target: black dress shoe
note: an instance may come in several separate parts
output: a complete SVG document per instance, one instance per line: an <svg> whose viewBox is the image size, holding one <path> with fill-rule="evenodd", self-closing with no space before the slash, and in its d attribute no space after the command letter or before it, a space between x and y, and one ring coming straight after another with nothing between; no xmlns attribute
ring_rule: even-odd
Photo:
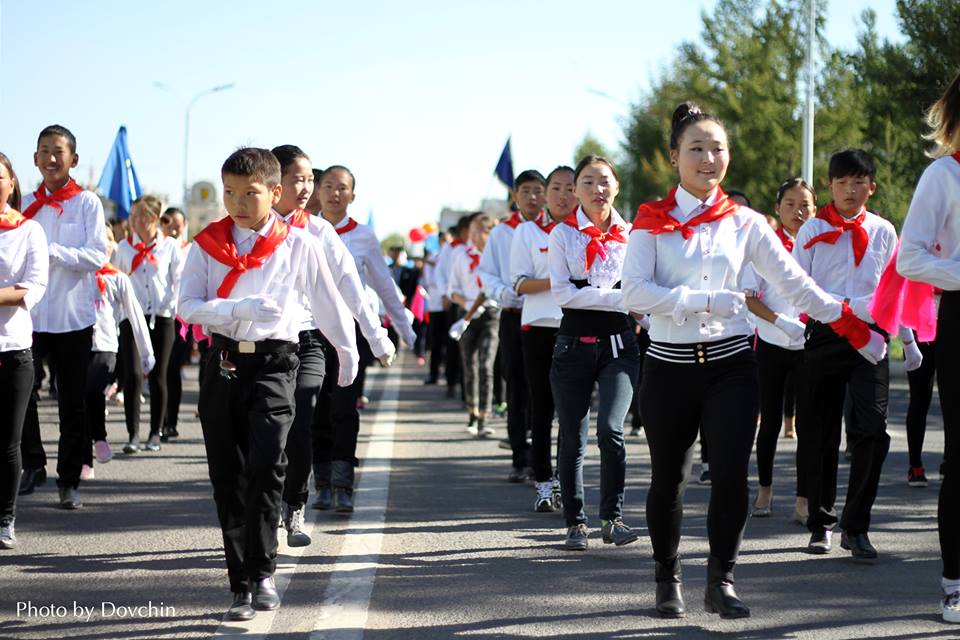
<svg viewBox="0 0 960 640"><path fill-rule="evenodd" d="M255 586L252 601L253 610L268 611L277 609L281 603L272 577L267 577L259 579Z"/></svg>
<svg viewBox="0 0 960 640"><path fill-rule="evenodd" d="M708 560L708 580L705 595L705 610L709 613L717 613L722 618L727 619L749 617L750 613L749 609L739 598L735 592L734 587L733 568L736 563L729 561L724 561L711 556Z"/></svg>
<svg viewBox="0 0 960 640"><path fill-rule="evenodd" d="M325 510L331 509L333 504L333 497L330 485L317 488L316 497L312 506L314 509Z"/></svg>
<svg viewBox="0 0 960 640"><path fill-rule="evenodd" d="M832 550L831 537L831 529L822 528L812 532L807 548L808 553L820 555L828 554Z"/></svg>
<svg viewBox="0 0 960 640"><path fill-rule="evenodd" d="M679 557L665 563L657 562L655 571L656 579L656 610L661 617L668 618L684 618L686 613L682 593L682 574L680 561Z"/></svg>
<svg viewBox="0 0 960 640"><path fill-rule="evenodd" d="M850 551L854 559L861 560L873 560L877 558L877 551L870 542L867 533L854 534L843 531L841 535L841 548Z"/></svg>
<svg viewBox="0 0 960 640"><path fill-rule="evenodd" d="M340 513L352 513L354 510L353 493L353 489L345 487L333 487L333 499L335 512Z"/></svg>
<svg viewBox="0 0 960 640"><path fill-rule="evenodd" d="M246 621L255 617L256 612L251 605L252 601L252 594L249 592L233 593L233 601L227 612L227 619L234 621Z"/></svg>
<svg viewBox="0 0 960 640"><path fill-rule="evenodd" d="M18 495L27 495L32 493L36 487L43 485L46 481L46 471L43 467L34 469L28 468L23 468L20 480Z"/></svg>

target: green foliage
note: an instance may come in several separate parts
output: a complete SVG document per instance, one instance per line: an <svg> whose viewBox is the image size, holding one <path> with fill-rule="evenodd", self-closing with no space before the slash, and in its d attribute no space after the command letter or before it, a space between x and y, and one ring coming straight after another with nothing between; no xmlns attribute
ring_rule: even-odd
<svg viewBox="0 0 960 640"><path fill-rule="evenodd" d="M573 163L574 166L584 157L588 155L595 155L604 157L615 163L615 157L589 130L578 145L574 152Z"/></svg>
<svg viewBox="0 0 960 640"><path fill-rule="evenodd" d="M391 247L399 246L408 247L407 239L399 233L392 233L382 238L380 244L382 250L385 254Z"/></svg>

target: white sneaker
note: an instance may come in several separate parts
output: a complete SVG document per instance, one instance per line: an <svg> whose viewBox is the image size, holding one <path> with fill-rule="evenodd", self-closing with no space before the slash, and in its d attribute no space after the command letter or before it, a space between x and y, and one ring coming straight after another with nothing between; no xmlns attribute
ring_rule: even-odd
<svg viewBox="0 0 960 640"><path fill-rule="evenodd" d="M944 622L956 623L960 623L960 591L955 591L944 596L942 603L942 614Z"/></svg>
<svg viewBox="0 0 960 640"><path fill-rule="evenodd" d="M494 428L489 426L484 422L479 425L479 430L478 437L488 437L494 435L496 432Z"/></svg>
<svg viewBox="0 0 960 640"><path fill-rule="evenodd" d="M0 519L0 549L12 549L17 546L17 542L15 534L15 521L14 517L11 516Z"/></svg>
<svg viewBox="0 0 960 640"><path fill-rule="evenodd" d="M536 482L536 487L537 497L535 503L535 512L545 513L554 511L553 498L553 481L547 481L545 482Z"/></svg>

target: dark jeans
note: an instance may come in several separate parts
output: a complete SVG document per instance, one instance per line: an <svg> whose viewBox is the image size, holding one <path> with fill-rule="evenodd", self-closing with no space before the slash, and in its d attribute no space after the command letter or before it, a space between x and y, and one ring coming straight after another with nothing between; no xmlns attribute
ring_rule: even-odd
<svg viewBox="0 0 960 640"><path fill-rule="evenodd" d="M588 438L591 399L595 382L598 386L597 434L601 470L599 517L604 521L621 517L625 483L626 455L623 434L623 423L630 406L640 366L639 354L636 338L631 330L619 334L623 344L615 356L610 340L616 336L589 338L566 335L557 336L553 354L550 378L560 429L559 475L564 515L568 527L588 522L584 511L583 460Z"/></svg>
<svg viewBox="0 0 960 640"><path fill-rule="evenodd" d="M117 370L118 384L124 395L124 409L126 426L129 440L139 437L140 423L141 396L143 385L143 375L140 354L133 336L132 330L129 320L125 319L119 325L119 345Z"/></svg>
<svg viewBox="0 0 960 640"><path fill-rule="evenodd" d="M89 433L92 441L106 440L107 436L105 424L105 388L112 383L116 362L116 354L108 352L92 352L87 374L85 396L85 411ZM92 466L92 457L90 445L85 448L84 463Z"/></svg>
<svg viewBox="0 0 960 640"><path fill-rule="evenodd" d="M427 326L428 343L430 355L430 368L429 379L435 382L439 380L441 367L444 363L444 359L447 352L447 344L449 340L448 334L449 326L447 314L441 310L430 314L430 321Z"/></svg>
<svg viewBox="0 0 960 640"><path fill-rule="evenodd" d="M847 427L848 448L851 453L850 475L845 505L839 523L843 530L853 534L863 533L869 530L871 508L876 497L882 466L889 448L890 439L886 429L889 383L889 363L886 358L876 365L871 364L826 325L815 322L809 330L804 352L809 420L804 420L801 441L807 459L807 495L809 502L808 528L812 531L836 525L838 521L834 508L836 493L838 456L845 395L849 389L855 419Z"/></svg>
<svg viewBox="0 0 960 640"><path fill-rule="evenodd" d="M59 436L57 470L59 487L78 487L85 451L91 447L84 408L84 396L87 370L92 348L92 326L80 330L63 333L33 333L34 347L47 357L57 372L59 423ZM36 394L32 394L27 411L27 425L35 428L32 443L33 447L41 446Z"/></svg>
<svg viewBox="0 0 960 640"><path fill-rule="evenodd" d="M3 451L3 464L0 470L0 519L10 516L15 516L16 502L22 468L20 447L24 421L33 388L34 366L30 349L0 352L0 445Z"/></svg>
<svg viewBox="0 0 960 640"><path fill-rule="evenodd" d="M652 478L646 505L646 515L655 559L663 563L677 556L680 543L684 493L691 474L696 440L699 433L710 448L711 491L707 515L707 529L711 556L727 561L736 561L748 513L749 492L747 478L759 407L759 385L754 352L747 350L728 357L699 364L672 363L660 360L648 354L644 361L641 406L651 459Z"/></svg>
<svg viewBox="0 0 960 640"><path fill-rule="evenodd" d="M909 466L914 467L923 467L922 452L926 428L927 416L932 399L934 382L936 375L936 352L935 343L923 343L918 341L917 344L923 357L921 366L917 370L907 372L909 387L909 403L906 418L906 427L909 457Z"/></svg>
<svg viewBox="0 0 960 640"><path fill-rule="evenodd" d="M482 414L489 413L493 401L494 363L498 348L498 336L499 314L493 310L488 310L472 320L464 331L459 343L463 373L463 385L467 406L472 411L478 411Z"/></svg>
<svg viewBox="0 0 960 640"><path fill-rule="evenodd" d="M945 443L943 472L938 505L938 527L943 569L943 577L952 580L960 579L960 511L957 507L960 496L960 415L960 368L951 365L960 357L960 292L944 292L940 302L936 343L937 379L944 424Z"/></svg>
<svg viewBox="0 0 960 640"><path fill-rule="evenodd" d="M237 366L236 379L226 380L219 371L220 349L211 349L200 389L198 408L218 517L222 532L231 592L248 591L253 581L273 575L276 566L277 534L286 458L284 451L287 435L293 421L295 388L298 360L295 354L242 354L229 352L229 360Z"/></svg>
<svg viewBox="0 0 960 640"><path fill-rule="evenodd" d="M537 482L547 482L553 478L553 470L551 462L552 434L552 425L554 414L554 402L550 382L550 372L557 328L532 326L521 332L521 345L524 360L532 444L530 449L531 463Z"/></svg>
<svg viewBox="0 0 960 640"><path fill-rule="evenodd" d="M312 460L312 425L320 391L325 379L326 361L321 335L318 330L299 332L299 348L297 354L299 361L294 398L295 402L295 417L287 439L285 451L288 462L284 481L283 500L293 508L300 508L306 503L308 495L308 484Z"/></svg>
<svg viewBox="0 0 960 640"><path fill-rule="evenodd" d="M522 346L521 315L519 311L502 310L500 315L499 330L499 351L502 371L506 374L507 430L512 452L512 464L514 468L521 469L530 465L530 454L527 442L527 432L530 425L529 406L528 408L525 370L526 364Z"/></svg>
<svg viewBox="0 0 960 640"><path fill-rule="evenodd" d="M178 425L179 410L182 398L182 368L189 363L193 342L193 336L189 326L185 338L181 338L177 329L179 321L175 321L174 339L169 360L167 382L168 400L164 426L171 429L176 429Z"/></svg>
<svg viewBox="0 0 960 640"><path fill-rule="evenodd" d="M773 484L773 469L776 450L787 400L786 395L788 391L787 381L792 375L794 382L794 389L802 388L803 350L789 350L758 339L756 347L756 358L758 366L760 389L760 424L756 440L757 462L759 481L759 486L768 487ZM804 467L802 448L798 444L796 461L798 478L797 483L798 489L804 484L801 480ZM803 428L798 426L797 433Z"/></svg>
<svg viewBox="0 0 960 640"><path fill-rule="evenodd" d="M155 364L148 377L151 415L150 424L150 436L160 434L161 428L165 425L168 402L168 389L167 385L168 369L175 333L175 319L156 316L146 316L147 323L150 328L150 336L155 359Z"/></svg>

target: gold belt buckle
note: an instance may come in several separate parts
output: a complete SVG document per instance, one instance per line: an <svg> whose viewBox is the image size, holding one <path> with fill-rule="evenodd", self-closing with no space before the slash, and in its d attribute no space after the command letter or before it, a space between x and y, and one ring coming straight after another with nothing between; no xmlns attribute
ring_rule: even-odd
<svg viewBox="0 0 960 640"><path fill-rule="evenodd" d="M256 352L255 342L251 341L238 341L238 352L244 354L252 354Z"/></svg>

